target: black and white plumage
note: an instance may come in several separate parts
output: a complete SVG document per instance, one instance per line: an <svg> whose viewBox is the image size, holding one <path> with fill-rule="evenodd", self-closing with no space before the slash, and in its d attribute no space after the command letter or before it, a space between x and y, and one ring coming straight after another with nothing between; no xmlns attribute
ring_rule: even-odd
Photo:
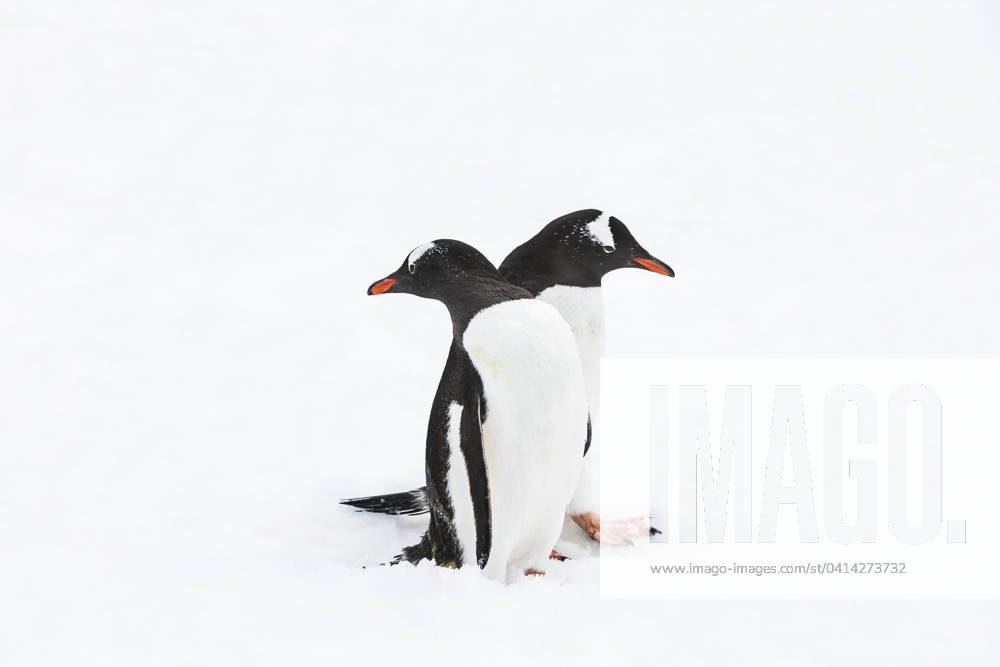
<svg viewBox="0 0 1000 667"><path fill-rule="evenodd" d="M491 578L502 580L517 570L543 570L561 528L565 509L575 490L588 433L587 398L572 331L554 308L531 298L531 293L504 280L497 270L474 248L458 241L440 240L416 248L397 271L371 286L368 293L402 292L439 300L448 307L454 330L449 356L432 405L426 443L426 497L430 515L428 529L420 543L403 551L402 560L433 559L437 564L457 567L475 563Z"/></svg>
<svg viewBox="0 0 1000 667"><path fill-rule="evenodd" d="M646 251L619 219L596 209L587 209L567 214L552 221L530 239L513 250L500 265L499 271L505 280L526 290L534 297L554 306L571 327L575 338L583 368L591 415L596 420L599 415L599 366L605 345L602 279L609 272L623 268L641 268L666 276L673 276L674 272L669 266ZM427 495L424 488L412 491L344 500L343 503L365 511L393 514L418 514L427 511ZM598 483L599 448L595 440L585 459L577 491L568 511L571 515L597 514L599 510Z"/></svg>

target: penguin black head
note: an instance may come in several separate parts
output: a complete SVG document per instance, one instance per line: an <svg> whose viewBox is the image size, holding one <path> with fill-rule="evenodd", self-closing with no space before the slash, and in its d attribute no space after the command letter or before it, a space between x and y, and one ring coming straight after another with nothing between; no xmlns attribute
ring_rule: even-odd
<svg viewBox="0 0 1000 667"><path fill-rule="evenodd" d="M587 209L567 214L554 220L528 241L514 250L499 267L504 277L537 293L552 285L564 285L584 287L599 287L603 276L614 270L624 268L640 268L673 278L675 272L664 262L651 255L639 244L625 225L619 219L595 209Z"/></svg>
<svg viewBox="0 0 1000 667"><path fill-rule="evenodd" d="M373 295L388 293L406 293L443 302L448 307L457 330L464 327L474 314L486 307L505 301L522 298L532 298L530 293L507 282L489 260L472 246L457 240L439 239L419 246L411 251L398 269L369 287L367 293Z"/></svg>

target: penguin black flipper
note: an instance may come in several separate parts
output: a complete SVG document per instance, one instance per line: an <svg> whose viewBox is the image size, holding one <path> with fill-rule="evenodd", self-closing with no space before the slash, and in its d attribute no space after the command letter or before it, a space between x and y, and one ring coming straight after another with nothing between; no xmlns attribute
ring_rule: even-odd
<svg viewBox="0 0 1000 667"><path fill-rule="evenodd" d="M361 511L394 515L420 515L425 514L429 511L426 486L411 491L364 497L345 499L338 501L342 504L354 507Z"/></svg>
<svg viewBox="0 0 1000 667"><path fill-rule="evenodd" d="M461 426L461 447L466 466L473 516L476 532L476 563L481 570L487 563L492 545L491 512L489 489L483 447L481 425L485 410L480 379L468 362L477 386L467 391L468 407L463 411Z"/></svg>
<svg viewBox="0 0 1000 667"><path fill-rule="evenodd" d="M453 342L435 397L428 426L425 456L426 478L425 497L430 516L428 529L420 543L405 549L394 562L432 559L440 565L457 567L474 561L481 568L487 562L492 542L489 492L482 441L481 424L485 411L481 381L466 352L458 343Z"/></svg>
<svg viewBox="0 0 1000 667"><path fill-rule="evenodd" d="M484 567L488 559L492 543L491 539L489 493L482 447L480 413L481 398L473 392L467 392L469 410L463 409L461 422L459 429L461 440L460 447L465 460L476 531L476 562L479 568ZM433 548L430 535L435 523L432 518L432 525L417 544L403 549L390 563L394 565L404 561L413 563L430 559L438 560L439 564L464 563L469 559L463 552L460 559L455 559L450 549ZM426 488L395 495L405 496L409 494L419 492L426 503ZM442 532L441 522L437 522L438 532ZM443 562L435 557L435 552L442 558ZM423 512L428 511L425 503Z"/></svg>

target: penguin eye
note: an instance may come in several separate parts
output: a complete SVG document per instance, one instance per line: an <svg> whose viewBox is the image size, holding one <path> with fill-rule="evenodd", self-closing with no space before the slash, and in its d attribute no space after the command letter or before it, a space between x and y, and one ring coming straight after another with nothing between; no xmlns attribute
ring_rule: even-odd
<svg viewBox="0 0 1000 667"><path fill-rule="evenodd" d="M616 249L612 246L608 245L603 245L603 249L605 253L610 253L614 251Z"/></svg>
<svg viewBox="0 0 1000 667"><path fill-rule="evenodd" d="M408 268L409 272L411 275L415 273L415 264L412 263L408 265Z"/></svg>

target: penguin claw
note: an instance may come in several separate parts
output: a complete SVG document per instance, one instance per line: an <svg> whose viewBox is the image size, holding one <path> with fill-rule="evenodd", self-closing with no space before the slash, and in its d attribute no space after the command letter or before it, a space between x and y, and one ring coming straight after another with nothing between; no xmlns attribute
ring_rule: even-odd
<svg viewBox="0 0 1000 667"><path fill-rule="evenodd" d="M524 570L525 576L545 576L545 572L543 571L531 568L529 568Z"/></svg>
<svg viewBox="0 0 1000 667"><path fill-rule="evenodd" d="M563 561L570 559L568 557L561 554L556 550L552 549L548 559L554 560Z"/></svg>

